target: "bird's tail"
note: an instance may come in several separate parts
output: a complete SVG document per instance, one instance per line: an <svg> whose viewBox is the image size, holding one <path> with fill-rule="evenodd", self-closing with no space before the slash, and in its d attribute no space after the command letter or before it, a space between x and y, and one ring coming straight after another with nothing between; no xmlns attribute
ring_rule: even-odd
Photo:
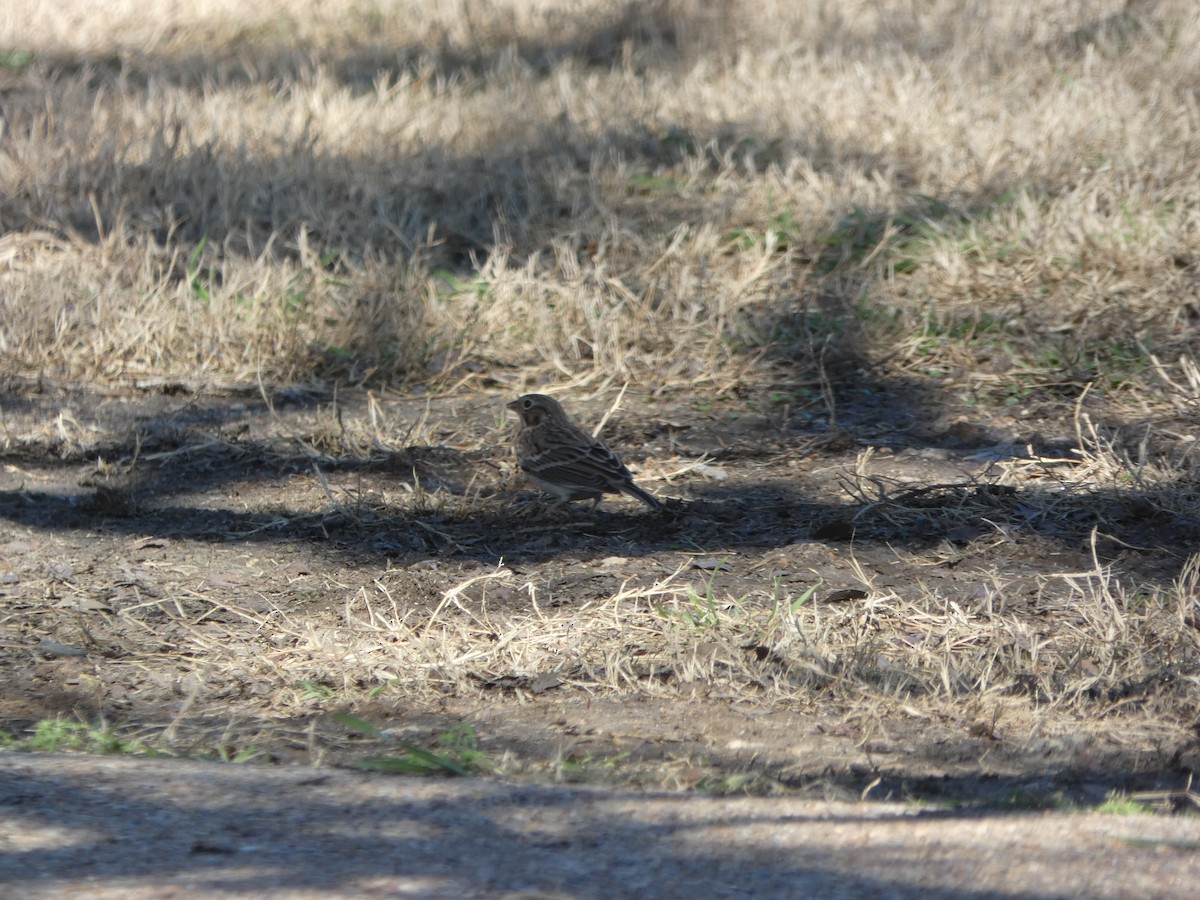
<svg viewBox="0 0 1200 900"><path fill-rule="evenodd" d="M655 510L660 511L664 508L662 503L655 497L633 483L629 482L621 488L628 495L636 498L648 506Z"/></svg>

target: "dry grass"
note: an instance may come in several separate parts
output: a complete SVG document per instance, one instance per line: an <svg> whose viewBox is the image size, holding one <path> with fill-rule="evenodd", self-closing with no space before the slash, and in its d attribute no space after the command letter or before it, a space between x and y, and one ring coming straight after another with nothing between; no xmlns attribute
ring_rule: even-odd
<svg viewBox="0 0 1200 900"><path fill-rule="evenodd" d="M825 525L883 543L929 532L927 545L897 554L921 590L888 588L878 562L860 563L859 594L829 601L819 568L802 584L724 578L716 547L672 546L653 574L611 563L620 588L583 605L551 603L544 578L500 563L438 583L419 603L403 570L376 571L369 583L328 582L320 612L272 597L244 605L204 588L125 606L119 614L147 635L139 667L184 658L194 691L166 732L176 741L198 701L292 717L376 697L529 697L562 684L590 696L710 697L807 710L820 698L853 719L895 715L971 721L980 732L1086 728L1102 733L1134 707L1149 744L1192 727L1200 708L1197 556L1185 547L1174 584L1128 579L1096 542L1134 540L1121 526L1138 503L1173 522L1197 522L1194 437L1200 401L1196 348L1200 320L1200 115L1193 91L1200 66L1200 12L1187 1L1060 0L1036 4L902 0L419 3L345 0L304 8L275 1L9 3L0 10L0 376L15 386L38 380L252 388L270 400L290 385L455 392L556 381L594 397L624 383L655 399L701 397L837 433L845 407L881 383L925 412L970 409L972 423L1026 418L1057 427L1028 437L1029 454L1000 455L986 482L913 485L877 474L870 449L835 488L844 511ZM472 516L505 523L504 470L451 491L419 478L387 498L324 472L404 447L396 468L424 465L421 448L448 446L470 462L486 457L502 426L393 420L373 393L361 418L347 423L337 409L264 453L274 462L305 457L318 487L286 513L367 533L393 514L441 546L473 547ZM1022 574L986 560L1026 526L1091 542L1087 569ZM66 459L101 453L68 413L36 440L5 431L6 450L48 445ZM713 458L679 452L638 474L667 491L700 478ZM946 589L918 573L957 554L969 554L974 574ZM164 467L183 448L166 442L126 462ZM182 439L187 454L226 452L234 442ZM514 550L539 546L538 525L518 522ZM227 697L203 687L214 673L239 689Z"/></svg>
<svg viewBox="0 0 1200 900"><path fill-rule="evenodd" d="M283 4L200 3L149 13L138 3L77 4L51 17L39 3L9 3L0 30L6 92L0 214L5 264L0 338L9 370L110 378L165 372L214 380L419 380L532 368L577 379L620 377L656 389L682 381L729 390L775 357L805 370L824 343L927 376L982 369L976 394L1106 379L1117 393L1143 384L1148 349L1176 379L1196 321L1196 123L1191 106L1195 12L1188 3L1067 2L1021 10L952 3L659 3L455 4L434 13L423 4L333 3L303 14Z"/></svg>

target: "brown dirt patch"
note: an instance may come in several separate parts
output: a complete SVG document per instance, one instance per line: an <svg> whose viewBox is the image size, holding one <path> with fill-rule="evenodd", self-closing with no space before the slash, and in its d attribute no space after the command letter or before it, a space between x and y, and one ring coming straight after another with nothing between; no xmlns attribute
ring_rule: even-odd
<svg viewBox="0 0 1200 900"><path fill-rule="evenodd" d="M1043 483L1089 464L1076 447L1039 455L1029 441L973 443L914 435L877 448L847 433L806 433L794 423L730 406L627 398L605 434L671 510L657 518L622 500L548 521L512 475L499 394L431 398L279 396L271 407L250 396L115 395L52 389L9 393L5 420L12 442L0 480L3 674L0 721L14 737L55 716L98 723L168 754L348 764L411 744L429 748L466 723L489 770L506 776L722 791L804 791L828 797L915 798L990 804L1099 803L1112 791L1183 791L1198 754L1195 726L1196 629L1186 548L1200 535L1193 518L1165 518L1151 498L1075 484L1047 491ZM331 714L346 710L379 730L361 734ZM603 409L580 402L582 418Z"/></svg>
<svg viewBox="0 0 1200 900"><path fill-rule="evenodd" d="M786 798L718 798L538 785L506 785L487 780L386 779L330 770L217 766L180 761L0 756L0 876L7 896L126 898L181 896L361 897L365 896L595 898L649 894L665 897L825 896L950 898L1028 896L1191 898L1200 827L1196 820L1087 814L918 812L899 804L854 804Z"/></svg>

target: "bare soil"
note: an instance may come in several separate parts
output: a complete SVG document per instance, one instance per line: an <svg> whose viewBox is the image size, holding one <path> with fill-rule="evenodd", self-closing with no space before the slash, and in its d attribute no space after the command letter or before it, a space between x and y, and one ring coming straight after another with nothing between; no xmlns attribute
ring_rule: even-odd
<svg viewBox="0 0 1200 900"><path fill-rule="evenodd" d="M625 792L575 786L511 785L483 779L413 780L321 769L220 766L193 762L0 754L0 882L7 897L139 898L193 896L286 897L606 898L615 896L696 897L1123 897L1192 898L1200 824L1195 818L1025 812L916 811L909 805Z"/></svg>
<svg viewBox="0 0 1200 900"><path fill-rule="evenodd" d="M3 674L0 724L18 739L47 718L98 722L164 753L266 762L351 765L387 752L386 740L427 747L466 722L500 777L672 788L993 805L1098 804L1115 791L1185 796L1198 751L1187 659L1147 680L1133 672L1068 701L1037 668L998 676L996 685L935 687L954 673L889 662L894 643L950 640L892 620L874 598L905 598L932 621L945 607L1003 603L1012 615L1063 633L1073 626L1063 579L1119 578L1145 593L1173 585L1200 535L1198 520L1105 492L1052 495L1055 516L1038 516L1048 502L1035 488L1003 486L996 469L1058 442L1039 464L1045 470L1070 463L1070 436L1041 437L1028 418L966 442L931 422L903 428L903 411L876 398L844 410L845 431L814 433L786 417L686 398L626 398L604 433L670 509L658 517L622 500L550 518L512 471L502 395L471 393L425 399L280 393L270 404L247 393L204 396L169 390L111 392L24 385L5 394L5 425L14 441L0 476ZM848 663L811 624L846 616L878 637ZM810 631L808 649L752 624L773 598L800 599L794 631ZM471 627L466 644L430 643L431 662L405 666L402 645L452 621ZM373 409L384 412L396 445L365 447L358 459L344 452ZM357 604L382 605L386 595L403 627L363 630ZM869 424L893 436L867 453L861 432ZM341 710L380 729L364 735L333 715ZM982 628L961 640L982 644L1010 639ZM586 401L575 408L594 422L607 407ZM851 485L874 484L880 495L854 500ZM497 655L496 645L523 642L522 657ZM709 461L668 478L679 459ZM654 590L684 577L687 590ZM418 428L426 441L403 444Z"/></svg>

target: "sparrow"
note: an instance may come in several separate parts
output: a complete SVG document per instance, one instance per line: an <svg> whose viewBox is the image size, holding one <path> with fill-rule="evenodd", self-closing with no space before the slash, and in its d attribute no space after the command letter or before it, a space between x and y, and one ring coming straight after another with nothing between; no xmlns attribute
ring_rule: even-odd
<svg viewBox="0 0 1200 900"><path fill-rule="evenodd" d="M632 474L604 442L591 436L574 424L556 399L543 394L526 394L506 404L506 408L517 413L519 420L514 436L514 449L518 464L535 485L556 499L551 511L570 501L591 499L595 510L605 493L623 493L636 498L654 510L662 510L663 506L658 500L633 482Z"/></svg>

